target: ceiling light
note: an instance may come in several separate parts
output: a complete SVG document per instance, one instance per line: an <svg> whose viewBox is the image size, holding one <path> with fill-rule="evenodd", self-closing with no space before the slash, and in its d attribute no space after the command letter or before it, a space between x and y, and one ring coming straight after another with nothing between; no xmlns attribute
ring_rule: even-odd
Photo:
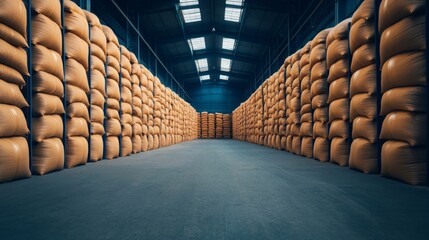
<svg viewBox="0 0 429 240"><path fill-rule="evenodd" d="M226 0L226 4L229 5L242 6L244 1L245 0Z"/></svg>
<svg viewBox="0 0 429 240"><path fill-rule="evenodd" d="M195 63L198 70L200 72L208 71L208 63L207 58L203 58L205 59L201 59L195 60Z"/></svg>
<svg viewBox="0 0 429 240"><path fill-rule="evenodd" d="M243 10L240 8L236 8L226 7L225 10L225 20L228 21L236 22L240 22L241 16Z"/></svg>
<svg viewBox="0 0 429 240"><path fill-rule="evenodd" d="M198 8L193 8L191 9L183 9L182 12L185 23L188 23L201 21L201 16L200 9Z"/></svg>
<svg viewBox="0 0 429 240"><path fill-rule="evenodd" d="M225 75L220 75L220 80L229 80L229 76Z"/></svg>
<svg viewBox="0 0 429 240"><path fill-rule="evenodd" d="M206 48L205 39L204 37L201 37L197 38L193 38L188 40L188 43L190 47L193 51L205 49Z"/></svg>
<svg viewBox="0 0 429 240"><path fill-rule="evenodd" d="M202 75L204 76L200 76L200 80L203 81L210 80L210 76L208 75Z"/></svg>
<svg viewBox="0 0 429 240"><path fill-rule="evenodd" d="M179 5L182 6L190 6L197 5L199 4L198 0L180 0L180 1Z"/></svg>
<svg viewBox="0 0 429 240"><path fill-rule="evenodd" d="M232 60L231 59L221 58L221 70L227 72L229 72L231 69Z"/></svg>
<svg viewBox="0 0 429 240"><path fill-rule="evenodd" d="M234 50L235 46L236 40L231 38L223 38L222 47L223 49L228 50Z"/></svg>

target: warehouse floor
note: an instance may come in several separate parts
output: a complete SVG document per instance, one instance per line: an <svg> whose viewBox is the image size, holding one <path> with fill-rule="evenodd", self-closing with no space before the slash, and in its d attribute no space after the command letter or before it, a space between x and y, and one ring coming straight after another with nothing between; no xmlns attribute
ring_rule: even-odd
<svg viewBox="0 0 429 240"><path fill-rule="evenodd" d="M288 153L248 143L230 140L197 140L121 159L91 163L86 166L0 185L0 239L348 239L425 239L429 234L429 187L415 187L373 175L369 176L330 164L295 156Z"/></svg>

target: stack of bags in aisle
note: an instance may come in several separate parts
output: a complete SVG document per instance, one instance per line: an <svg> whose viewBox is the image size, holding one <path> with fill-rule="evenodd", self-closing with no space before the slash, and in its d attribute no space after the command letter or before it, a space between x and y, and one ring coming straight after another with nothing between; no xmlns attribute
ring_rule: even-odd
<svg viewBox="0 0 429 240"><path fill-rule="evenodd" d="M311 42L309 42L301 49L300 70L300 80L301 98L300 96L301 104L301 108L300 113L301 117L300 121L301 125L300 127L301 147L301 155L311 158L313 155L313 127L311 102L311 98L310 85L311 87L310 78L310 54Z"/></svg>
<svg viewBox="0 0 429 240"><path fill-rule="evenodd" d="M269 146L269 137L270 133L269 128L270 128L269 117L269 111L270 107L268 85L268 79L264 81L262 85L263 89L263 103L264 101L263 110L263 124L264 146ZM246 113L242 112L243 115L246 115L244 114Z"/></svg>
<svg viewBox="0 0 429 240"><path fill-rule="evenodd" d="M132 152L132 139L131 141L132 133L132 114L133 110L132 101L132 93L131 70L131 64L130 60L131 56L127 48L123 46L120 46L121 52L120 66L121 68L120 74L121 78L120 82L121 96L121 107L120 111L121 123L121 156L129 156Z"/></svg>
<svg viewBox="0 0 429 240"><path fill-rule="evenodd" d="M149 95L150 95L148 88L149 84L149 81L147 76L148 74L148 70L142 65L140 65L140 66L142 70L141 80L140 78L141 85L142 107L142 150L143 152L147 151L151 149L149 146L149 118L151 110L150 105Z"/></svg>
<svg viewBox="0 0 429 240"><path fill-rule="evenodd" d="M154 102L153 121L153 134L154 132L153 139L153 149L158 149L159 147L160 137L159 139L161 129L162 111L162 93L160 87L160 81L158 77L154 77L153 86L153 93L154 99L153 97Z"/></svg>
<svg viewBox="0 0 429 240"><path fill-rule="evenodd" d="M223 138L223 114L221 113L216 113L215 116L215 138L219 139Z"/></svg>
<svg viewBox="0 0 429 240"><path fill-rule="evenodd" d="M232 121L233 137L234 139L244 141L245 139L244 130L243 125L244 127L244 120L245 118L243 109L245 104L241 103L240 106L235 109L232 114Z"/></svg>
<svg viewBox="0 0 429 240"><path fill-rule="evenodd" d="M178 132L180 127L179 122L180 118L179 120L180 115L179 114L179 110L177 109L177 105L178 95L175 93L173 93L172 96L173 111L173 131L172 135L173 134L172 138L173 144L176 144L178 141Z"/></svg>
<svg viewBox="0 0 429 240"><path fill-rule="evenodd" d="M375 30L376 25L375 16L374 0L364 0L360 7L357 9L352 18L349 39L350 51L352 55L351 68L352 75L350 81L350 121L352 121L352 141L350 149L349 166L353 169L359 170L365 173L378 173L379 171L377 164L377 143L378 139L377 132L377 99L376 95L377 89L377 79L376 75L377 69L376 65Z"/></svg>
<svg viewBox="0 0 429 240"><path fill-rule="evenodd" d="M165 137L167 125L166 124L166 91L165 86L160 83L160 85L159 86L162 97L161 98L161 122L159 138L159 147L165 147L166 145L166 137Z"/></svg>
<svg viewBox="0 0 429 240"><path fill-rule="evenodd" d="M281 138L280 129L281 125L280 123L285 111L285 104L284 91L281 91L282 88L284 88L284 72L283 67L279 67L281 68L274 74L275 78L274 87L275 85L274 92L274 112L275 110L274 117L274 138L275 148L279 150L281 150L282 149L281 144Z"/></svg>
<svg viewBox="0 0 429 240"><path fill-rule="evenodd" d="M330 150L330 142L328 138L329 129L328 108L327 97L328 99L328 84L327 82L328 72L326 60L326 39L330 29L325 29L317 34L312 41L310 57L311 79L311 94L312 100L313 118L314 122L313 127L314 146L313 155L314 159L326 162L330 160L329 152Z"/></svg>
<svg viewBox="0 0 429 240"><path fill-rule="evenodd" d="M103 136L105 132L104 129L104 109L106 93L105 90L105 78L106 74L105 70L106 52L106 38L103 32L101 24L97 16L92 13L85 11L86 18L90 26L90 39L91 43L90 48L90 65L89 67L91 72L90 76L91 86L91 95L90 104L91 102L90 115L91 124L90 131L90 156L89 161L100 161L103 157Z"/></svg>
<svg viewBox="0 0 429 240"><path fill-rule="evenodd" d="M351 140L350 131L349 108L350 105L349 94L350 68L349 70L349 39L348 39L350 19L346 19L334 27L327 36L327 64L329 71L328 81L329 85L329 93L328 97L329 109L329 121L330 125L329 132L329 139L331 140L330 161L341 166L348 166L349 161L350 145Z"/></svg>
<svg viewBox="0 0 429 240"><path fill-rule="evenodd" d="M256 120L254 116L256 111L255 112L255 108L256 106L254 104L255 100L255 96L254 98L255 93L253 93L245 102L246 105L249 110L248 115L247 121L246 122L248 127L247 128L248 138L247 136L247 141L254 143L255 143L255 130L256 132L255 125L255 120Z"/></svg>
<svg viewBox="0 0 429 240"><path fill-rule="evenodd" d="M301 119L300 115L301 107L301 102L300 98L301 94L300 83L300 66L301 50L299 50L292 56L291 63L292 67L291 68L292 90L291 94L290 105L291 112L289 117L291 126L290 130L291 138L291 149L294 154L301 155L301 146L300 127Z"/></svg>
<svg viewBox="0 0 429 240"><path fill-rule="evenodd" d="M0 96L0 183L16 179L30 177L29 158L29 151L26 136L29 132L24 114L21 108L27 108L28 104L20 90L26 85L25 77L29 76L26 50L27 46L27 26L26 17L27 11L22 0L4 0L0 2L0 87L1 91Z"/></svg>
<svg viewBox="0 0 429 240"><path fill-rule="evenodd" d="M285 85L286 91L286 122L286 142L284 148L287 152L292 152L292 140L293 140L291 132L292 122L291 114L292 112L291 104L292 94L292 85L293 79L291 74L292 72L292 56L290 56L285 59L284 67L285 65L286 75Z"/></svg>
<svg viewBox="0 0 429 240"><path fill-rule="evenodd" d="M106 70L107 78L106 85L107 105L105 115L106 120L105 129L106 134L105 151L105 155L106 159L111 159L119 157L120 146L119 137L121 134L121 127L119 111L120 109L120 98L119 75L121 69L120 64L120 51L118 39L111 28L103 25L102 28L107 40L107 49Z"/></svg>
<svg viewBox="0 0 429 240"><path fill-rule="evenodd" d="M286 148L286 121L286 95L285 72L285 68L283 64L279 70L278 81L278 82L277 105L278 103L278 132L279 144L278 149L282 149L285 150Z"/></svg>
<svg viewBox="0 0 429 240"><path fill-rule="evenodd" d="M80 165L86 164L88 159L89 145L88 147L89 130L88 125L90 121L88 109L89 105L88 95L90 91L87 74L89 66L88 58L89 54L89 29L85 14L79 6L70 0L64 1L65 25L65 50L66 60L65 64L66 68L66 97L67 109L66 132L66 167L71 168Z"/></svg>
<svg viewBox="0 0 429 240"><path fill-rule="evenodd" d="M173 115L173 108L174 106L172 102L173 98L172 97L172 92L170 88L166 88L166 127L166 145L168 146L172 144L173 123L174 118Z"/></svg>
<svg viewBox="0 0 429 240"><path fill-rule="evenodd" d="M262 86L260 86L257 91L256 98L257 109L256 110L256 123L258 140L257 141L258 144L263 145L264 141L263 130L263 105L262 90Z"/></svg>
<svg viewBox="0 0 429 240"><path fill-rule="evenodd" d="M379 30L381 35L380 42L380 63L382 68L381 83L381 90L382 96L380 113L384 118L381 131L380 138L386 141L382 146L381 157L381 175L397 179L413 185L422 185L428 183L427 134L427 105L428 101L427 84L427 75L426 37L428 33L425 32L426 23L425 9L427 1L418 0L402 1L389 1L383 0L380 7Z"/></svg>
<svg viewBox="0 0 429 240"><path fill-rule="evenodd" d="M59 1L55 0L43 1L32 1L32 9L33 13L32 22L32 56L33 64L32 68L33 90L33 107L32 126L33 130L32 134L34 143L33 147L32 170L34 174L42 175L54 171L63 169L64 165L64 146L62 141L64 125L62 116L65 112L62 100L64 96L64 76L62 56L63 47L62 45L61 6Z"/></svg>
<svg viewBox="0 0 429 240"><path fill-rule="evenodd" d="M201 131L201 113L197 113L197 122L198 134L198 138L200 139L202 138Z"/></svg>
<svg viewBox="0 0 429 240"><path fill-rule="evenodd" d="M222 134L224 139L230 139L231 137L231 124L230 115L228 114L224 114L222 115L223 119L222 121L223 123L223 132Z"/></svg>
<svg viewBox="0 0 429 240"><path fill-rule="evenodd" d="M269 135L268 140L268 146L272 148L276 148L275 126L276 112L276 98L275 100L276 92L276 88L275 84L276 78L276 74L274 74L269 77L268 82L268 96L267 100L268 114L268 122L267 120L268 132Z"/></svg>
<svg viewBox="0 0 429 240"><path fill-rule="evenodd" d="M203 139L207 139L208 137L208 112L202 112L201 115L201 134Z"/></svg>
<svg viewBox="0 0 429 240"><path fill-rule="evenodd" d="M208 138L212 139L215 138L215 115L213 113L209 113L208 116Z"/></svg>
<svg viewBox="0 0 429 240"><path fill-rule="evenodd" d="M143 73L142 74L142 69L138 62L137 58L134 53L131 53L130 64L131 62L131 71L132 93L132 107L133 105L132 112L132 153L139 153L142 149L142 120L143 116L142 111L142 96L141 81Z"/></svg>

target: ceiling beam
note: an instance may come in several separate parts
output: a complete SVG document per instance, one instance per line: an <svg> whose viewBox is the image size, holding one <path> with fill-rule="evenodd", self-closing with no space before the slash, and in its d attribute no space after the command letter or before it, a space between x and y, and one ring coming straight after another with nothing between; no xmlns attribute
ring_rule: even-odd
<svg viewBox="0 0 429 240"><path fill-rule="evenodd" d="M203 75L210 75L212 79L213 77L218 78L219 75L226 75L230 77L230 79L248 81L251 77L251 75L247 73L239 72L226 72L218 70L209 70L211 71L202 72L200 73L201 77ZM192 80L199 81L196 76L195 72L186 72L188 73L184 73L177 76L180 81L187 81Z"/></svg>
<svg viewBox="0 0 429 240"><path fill-rule="evenodd" d="M234 56L233 52L218 49L216 50L204 50L193 52L193 57L190 52L188 53L169 58L169 62L174 65L180 63L182 63L188 61L193 61L194 59L209 58L227 58L236 61L255 64L259 61L259 58L252 56L240 54L238 54Z"/></svg>

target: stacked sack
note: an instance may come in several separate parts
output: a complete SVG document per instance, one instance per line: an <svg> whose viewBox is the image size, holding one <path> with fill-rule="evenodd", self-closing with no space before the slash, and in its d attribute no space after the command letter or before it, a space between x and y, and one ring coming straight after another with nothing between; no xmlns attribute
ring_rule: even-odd
<svg viewBox="0 0 429 240"><path fill-rule="evenodd" d="M132 107L133 105L132 112L132 153L139 153L142 149L142 120L143 116L142 111L142 97L141 80L143 75L142 70L134 53L131 53L131 60L130 58L131 66L131 71L132 93Z"/></svg>
<svg viewBox="0 0 429 240"><path fill-rule="evenodd" d="M201 115L201 134L203 139L207 139L208 137L208 112L202 112Z"/></svg>
<svg viewBox="0 0 429 240"><path fill-rule="evenodd" d="M198 134L198 138L200 139L202 138L201 131L201 113L197 113L197 122Z"/></svg>
<svg viewBox="0 0 429 240"><path fill-rule="evenodd" d="M230 139L231 137L231 124L230 115L228 114L223 114L223 121L222 119L223 125L223 138L226 139Z"/></svg>
<svg viewBox="0 0 429 240"><path fill-rule="evenodd" d="M274 82L275 87L274 108L275 108L274 131L275 137L274 141L275 143L275 147L280 150L282 149L281 142L281 136L280 131L281 123L281 119L284 115L285 110L285 104L284 91L282 91L282 88L284 88L284 69L285 68L281 67L280 68L275 74L275 84Z"/></svg>
<svg viewBox="0 0 429 240"><path fill-rule="evenodd" d="M364 0L360 7L357 9L352 18L349 39L350 51L352 55L351 68L352 75L350 81L350 121L352 121L352 143L350 149L349 167L353 169L359 170L365 173L375 173L379 172L377 164L377 143L378 139L377 132L377 101L376 94L377 90L376 65L376 51L374 43L375 33L375 17L374 0Z"/></svg>
<svg viewBox="0 0 429 240"><path fill-rule="evenodd" d="M292 90L290 104L291 111L290 116L291 129L290 130L292 141L292 151L294 154L301 155L301 148L300 125L301 120L300 113L301 109L300 98L301 94L300 83L300 64L301 50L299 50L292 56L291 63L292 67L291 68Z"/></svg>
<svg viewBox="0 0 429 240"><path fill-rule="evenodd" d="M132 88L131 73L131 54L126 47L120 45L120 50L121 54L120 63L121 70L120 71L120 89L121 93L120 108L121 130L121 156L129 156L132 152L132 138L133 108L132 104L133 100Z"/></svg>
<svg viewBox="0 0 429 240"><path fill-rule="evenodd" d="M300 87L301 93L300 98L301 102L300 103L301 107L300 112L301 117L300 119L301 127L300 125L301 148L301 155L309 158L313 157L313 127L311 101L311 94L310 89L311 85L310 80L310 54L311 42L309 42L301 49L300 68Z"/></svg>
<svg viewBox="0 0 429 240"><path fill-rule="evenodd" d="M243 130L244 121L245 117L243 109L243 103L241 103L240 106L235 109L232 114L232 121L233 137L234 139L244 141L244 128Z"/></svg>
<svg viewBox="0 0 429 240"><path fill-rule="evenodd" d="M314 109L313 116L313 130L314 146L313 155L314 159L326 162L330 160L329 154L330 148L330 143L328 137L329 128L328 117L328 105L327 101L328 95L328 84L327 82L328 72L326 60L326 39L330 29L325 29L317 34L312 41L311 46L310 60L311 76L311 87L312 109Z"/></svg>
<svg viewBox="0 0 429 240"><path fill-rule="evenodd" d="M65 64L66 68L66 95L67 109L66 132L66 168L72 168L79 165L87 164L89 148L88 144L89 132L88 125L90 121L88 109L89 105L88 95L91 91L88 83L88 77L87 73L89 66L89 28L85 13L80 7L70 0L64 1L65 25L65 50L66 60Z"/></svg>
<svg viewBox="0 0 429 240"><path fill-rule="evenodd" d="M268 80L266 80L262 83L263 99L263 132L264 140L263 145L265 146L269 146L268 141L269 143L269 105L268 98L269 100L268 85ZM243 110L245 109L243 109L240 114L245 114ZM244 123L244 118L243 121Z"/></svg>
<svg viewBox="0 0 429 240"><path fill-rule="evenodd" d="M153 82L153 99L154 103L153 120L153 134L154 132L153 139L153 149L158 149L160 146L160 134L162 118L162 94L160 86L160 81L158 77L154 77Z"/></svg>
<svg viewBox="0 0 429 240"><path fill-rule="evenodd" d="M166 88L165 86L161 84L160 87L162 95L161 104L161 119L160 138L160 147L165 147L166 145L166 138L168 127L168 121L167 123L168 117L167 119L168 112L168 108L166 102L167 100L166 91L167 93Z"/></svg>
<svg viewBox="0 0 429 240"><path fill-rule="evenodd" d="M91 127L90 144L90 154L89 161L97 161L103 159L103 136L105 132L104 129L104 109L106 93L105 90L105 78L106 74L105 70L106 52L106 38L103 32L101 24L97 16L92 13L85 11L86 18L90 26L90 39L91 43L90 48L90 65L91 97L90 101L91 105L90 112Z"/></svg>
<svg viewBox="0 0 429 240"><path fill-rule="evenodd" d="M348 166L350 149L350 132L349 109L350 104L349 95L349 83L350 79L349 60L349 29L350 19L346 19L335 26L329 33L327 37L327 65L329 69L328 84L329 82L329 94L328 98L329 108L329 121L330 125L329 134L329 139L331 140L330 161L341 166Z"/></svg>
<svg viewBox="0 0 429 240"><path fill-rule="evenodd" d="M147 75L148 70L142 65L140 65L141 71L142 69L142 74L140 78L141 88L142 110L142 134L141 151L145 152L146 151L150 150L149 145L149 116L151 112L149 97L150 94L148 89L149 83Z"/></svg>
<svg viewBox="0 0 429 240"><path fill-rule="evenodd" d="M215 126L216 130L215 131L215 135L216 139L220 139L223 138L223 114L221 113L216 113L215 116Z"/></svg>
<svg viewBox="0 0 429 240"><path fill-rule="evenodd" d="M62 53L61 6L59 1L55 0L32 0L32 7L33 14L32 21L32 56L33 64L32 68L33 90L33 115L32 122L33 130L32 134L34 143L33 147L32 170L34 174L42 175L54 171L63 169L64 165L64 146L62 141L63 133L63 121L62 116L65 112L62 100L64 96L64 73L62 57Z"/></svg>
<svg viewBox="0 0 429 240"><path fill-rule="evenodd" d="M215 115L213 113L209 113L208 116L208 138L212 139L215 138Z"/></svg>
<svg viewBox="0 0 429 240"><path fill-rule="evenodd" d="M28 104L25 99L20 90L26 83L24 77L29 76L26 50L27 46L27 21L27 11L22 0L2 0L0 3L0 99L0 183L16 179L25 178L31 176L29 165L29 151L26 136L29 132L24 114L21 108L28 107Z"/></svg>
<svg viewBox="0 0 429 240"><path fill-rule="evenodd" d="M263 107L262 90L262 86L259 86L256 92L255 99L256 97L256 113L255 111L256 130L257 140L256 140L258 144L262 145L264 140L263 137Z"/></svg>
<svg viewBox="0 0 429 240"><path fill-rule="evenodd" d="M173 144L172 139L173 139L172 134L173 134L174 116L174 107L172 93L173 93L171 89L170 88L166 88L166 145L168 146L172 144Z"/></svg>
<svg viewBox="0 0 429 240"><path fill-rule="evenodd" d="M293 138L291 133L292 121L291 115L292 113L291 103L292 95L292 84L293 80L292 75L292 56L288 56L285 61L286 79L285 83L286 93L286 100L285 98L286 104L286 144L284 147L285 151L292 152L292 142Z"/></svg>
<svg viewBox="0 0 429 240"><path fill-rule="evenodd" d="M381 115L385 117L382 126L380 138L387 140L382 146L381 159L381 175L397 179L413 185L422 185L428 183L427 158L427 79L426 38L425 5L426 1L420 0L398 1L389 1L383 0L380 7L379 23L380 41L380 62L382 67L381 86L382 97L381 104Z"/></svg>
<svg viewBox="0 0 429 240"><path fill-rule="evenodd" d="M284 66L285 65L282 65L279 71L278 82L279 80L278 87L277 99L278 109L278 131L279 145L279 149L286 150L286 142L287 138L286 133L286 122L287 124L286 113L287 109L286 104L286 70Z"/></svg>
<svg viewBox="0 0 429 240"><path fill-rule="evenodd" d="M119 111L120 109L120 98L119 75L121 69L120 64L120 57L121 57L118 39L112 30L106 26L102 26L102 28L107 40L107 56L106 60L107 66L106 68L107 80L106 84L107 106L105 114L106 119L105 130L106 134L105 151L105 159L111 159L119 157L120 148L119 137L121 134L121 127Z"/></svg>
<svg viewBox="0 0 429 240"><path fill-rule="evenodd" d="M272 148L276 148L275 135L275 122L276 114L275 116L276 111L275 104L275 98L276 92L275 88L276 74L272 74L268 79L268 86L267 103L266 101L268 112L267 119L268 119L267 123L268 129L268 146Z"/></svg>

